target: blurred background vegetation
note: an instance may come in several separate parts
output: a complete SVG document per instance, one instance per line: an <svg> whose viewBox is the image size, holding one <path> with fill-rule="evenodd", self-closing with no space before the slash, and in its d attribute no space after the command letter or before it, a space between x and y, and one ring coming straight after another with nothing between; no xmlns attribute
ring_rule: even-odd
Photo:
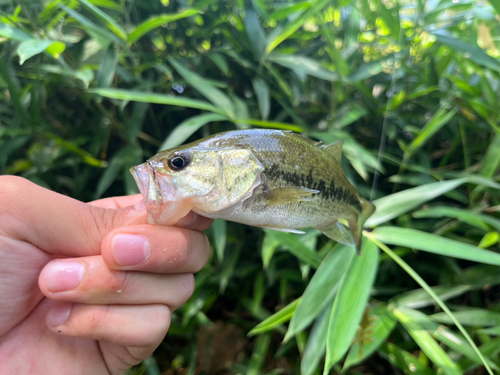
<svg viewBox="0 0 500 375"><path fill-rule="evenodd" d="M362 257L355 256L352 247L339 246L313 230L303 235L267 231L217 220L207 233L214 249L209 264L197 275L194 297L174 315L168 337L149 360L131 370L130 374L259 374L324 373L369 374L499 374L500 332L500 189L498 171L500 163L499 91L500 77L500 0L481 1L469 0L231 0L0 0L0 173L22 175L37 184L84 201L107 196L138 193L128 169L164 149L220 131L252 127L288 129L327 143L345 139L343 169L362 196L375 200L377 212L368 223Z"/></svg>

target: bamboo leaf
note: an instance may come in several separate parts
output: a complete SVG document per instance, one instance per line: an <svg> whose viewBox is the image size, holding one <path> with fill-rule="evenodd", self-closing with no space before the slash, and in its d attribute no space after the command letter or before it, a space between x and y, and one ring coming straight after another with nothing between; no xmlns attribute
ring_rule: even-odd
<svg viewBox="0 0 500 375"><path fill-rule="evenodd" d="M326 358L325 365L324 374L327 374L333 365L341 359L347 351L356 332L356 328L361 320L377 270L379 253L377 247L369 241L365 241L360 256L356 257L350 265L339 288L333 307L328 329Z"/></svg>
<svg viewBox="0 0 500 375"><path fill-rule="evenodd" d="M324 307L332 302L338 287L347 269L355 254L353 246L337 246L330 251L319 267L309 283L293 316L288 330L284 340L286 342L297 333L305 329L317 316L324 308Z"/></svg>
<svg viewBox="0 0 500 375"><path fill-rule="evenodd" d="M433 253L487 264L500 265L500 254L491 251L480 249L474 246L464 243L446 238L433 234L420 231L414 229L393 227L378 227L372 233L373 237L384 243L389 244L417 249Z"/></svg>
<svg viewBox="0 0 500 375"><path fill-rule="evenodd" d="M102 22L107 25L110 30L123 40L126 41L127 39L127 34L123 28L112 18L107 14L86 0L80 0L80 3L88 10L97 18Z"/></svg>
<svg viewBox="0 0 500 375"><path fill-rule="evenodd" d="M300 301L300 297L294 301L283 308L276 313L266 319L253 328L248 334L249 336L258 335L269 331L289 321L291 318L296 308Z"/></svg>
<svg viewBox="0 0 500 375"><path fill-rule="evenodd" d="M432 183L409 189L378 199L373 202L376 207L376 212L366 221L366 226L371 227L381 224L399 216L419 206L428 201L433 199L454 189L467 181L466 178Z"/></svg>
<svg viewBox="0 0 500 375"><path fill-rule="evenodd" d="M198 91L216 106L226 113L229 117L234 118L234 107L229 97L213 85L213 84L196 73L188 69L176 60L171 58L169 60L176 70L188 83L190 85Z"/></svg>
<svg viewBox="0 0 500 375"><path fill-rule="evenodd" d="M142 102L177 106L184 107L193 108L210 111L221 115L225 115L223 111L206 102L199 100L189 98L185 98L161 94L129 90L119 89L111 89L97 88L87 90L87 92L103 96L109 98L122 100Z"/></svg>
<svg viewBox="0 0 500 375"><path fill-rule="evenodd" d="M195 9L187 9L175 14L164 14L153 16L139 25L129 34L128 39L128 44L130 45L134 43L138 40L143 36L154 29L164 25L171 22L181 19L192 16L199 13L199 11Z"/></svg>
<svg viewBox="0 0 500 375"><path fill-rule="evenodd" d="M166 150L180 145L184 142L193 134L202 127L208 123L212 122L228 120L229 119L225 116L217 114L202 114L200 115L194 116L184 121L177 126L169 135L162 144L159 149L159 151Z"/></svg>

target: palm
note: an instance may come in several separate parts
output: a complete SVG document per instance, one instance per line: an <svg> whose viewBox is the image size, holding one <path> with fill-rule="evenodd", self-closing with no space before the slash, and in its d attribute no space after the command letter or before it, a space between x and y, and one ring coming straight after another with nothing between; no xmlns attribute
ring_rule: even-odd
<svg viewBox="0 0 500 375"><path fill-rule="evenodd" d="M38 286L38 278L42 269L54 256L48 254L25 242L9 240L0 237L0 268L0 293L0 311L6 312L0 315L0 331L2 351L5 355L22 353L26 358L19 358L22 362L31 363L39 363L43 360L46 364L45 373L66 373L65 369L72 373L77 373L74 369L85 369L85 373L108 373L97 341L57 335L48 328L45 322L45 316L55 302L45 298ZM93 367L89 370L89 363ZM21 346L23 351L19 352Z"/></svg>

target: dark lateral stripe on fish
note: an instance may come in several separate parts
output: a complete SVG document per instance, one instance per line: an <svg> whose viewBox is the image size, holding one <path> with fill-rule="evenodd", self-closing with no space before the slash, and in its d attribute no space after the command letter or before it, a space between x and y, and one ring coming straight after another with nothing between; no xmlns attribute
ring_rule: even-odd
<svg viewBox="0 0 500 375"><path fill-rule="evenodd" d="M348 191L340 187L335 187L335 182L333 178L328 186L324 180L315 181L312 175L312 170L307 175L284 171L280 169L280 165L274 164L267 168L264 172L268 178L281 179L293 186L299 186L314 190L320 191L319 195L325 199L329 199L333 201L343 202L355 207L357 211L361 212L362 208L359 200Z"/></svg>

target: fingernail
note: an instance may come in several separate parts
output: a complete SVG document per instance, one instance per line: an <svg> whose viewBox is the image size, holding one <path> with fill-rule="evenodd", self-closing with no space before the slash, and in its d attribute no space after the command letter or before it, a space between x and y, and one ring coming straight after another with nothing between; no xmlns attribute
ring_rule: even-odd
<svg viewBox="0 0 500 375"><path fill-rule="evenodd" d="M49 311L46 317L46 321L48 325L53 327L62 325L66 322L70 314L72 305L73 304L67 303L60 305L53 308Z"/></svg>
<svg viewBox="0 0 500 375"><path fill-rule="evenodd" d="M75 289L81 282L83 278L85 270L84 266L81 263L75 262L55 261L48 264L45 269L44 276L46 286L50 292L60 292Z"/></svg>
<svg viewBox="0 0 500 375"><path fill-rule="evenodd" d="M112 241L112 251L117 264L123 266L130 266L139 264L145 261L149 257L150 251L150 246L147 240L143 237L139 235L123 234L117 234Z"/></svg>

